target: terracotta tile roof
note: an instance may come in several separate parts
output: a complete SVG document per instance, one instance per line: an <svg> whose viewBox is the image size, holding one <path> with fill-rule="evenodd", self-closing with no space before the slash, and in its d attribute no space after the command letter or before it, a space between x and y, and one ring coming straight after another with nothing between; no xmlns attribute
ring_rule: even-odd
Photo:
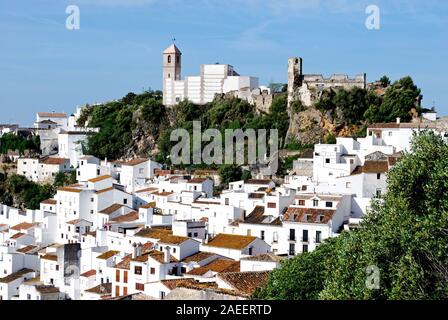
<svg viewBox="0 0 448 320"><path fill-rule="evenodd" d="M38 225L36 224L38 223L33 223L23 222L21 223L16 225L10 228L13 230L19 231L22 230L27 230L32 228Z"/></svg>
<svg viewBox="0 0 448 320"><path fill-rule="evenodd" d="M157 169L153 171L156 176L164 176L172 174L174 172L171 170L165 170Z"/></svg>
<svg viewBox="0 0 448 320"><path fill-rule="evenodd" d="M323 209L309 208L305 208L289 207L283 216L283 222L287 221L292 222L312 223L325 224L329 223L333 216L336 211L337 210Z"/></svg>
<svg viewBox="0 0 448 320"><path fill-rule="evenodd" d="M136 232L135 236L140 237L150 238L155 239L159 239L167 235L172 235L172 231L168 229L152 227L153 228L147 228L140 230L137 234Z"/></svg>
<svg viewBox="0 0 448 320"><path fill-rule="evenodd" d="M117 223L130 222L135 221L139 219L139 213L135 211L134 211L127 214L116 217L110 220Z"/></svg>
<svg viewBox="0 0 448 320"><path fill-rule="evenodd" d="M164 263L164 252L156 250L152 250L139 256L133 259L132 260L132 261L141 262L146 262L151 258L162 264ZM179 261L174 257L171 254L170 257L170 263L177 262Z"/></svg>
<svg viewBox="0 0 448 320"><path fill-rule="evenodd" d="M168 196L173 194L173 192L156 192L154 193L153 194L153 195L158 196Z"/></svg>
<svg viewBox="0 0 448 320"><path fill-rule="evenodd" d="M68 192L75 193L81 193L82 191L83 190L71 187L62 187L64 188L59 188L58 191Z"/></svg>
<svg viewBox="0 0 448 320"><path fill-rule="evenodd" d="M188 240L190 240L190 238L186 237L170 235L171 234L167 234L167 235L162 236L159 240L160 243L176 245L178 245Z"/></svg>
<svg viewBox="0 0 448 320"><path fill-rule="evenodd" d="M391 123L378 123L372 124L367 127L370 129L387 129L400 128L419 129L419 128L424 129L429 128L427 129L436 128L435 124L429 123L399 123L393 122Z"/></svg>
<svg viewBox="0 0 448 320"><path fill-rule="evenodd" d="M80 276L83 277L90 277L96 275L96 271L97 270L93 269L91 270L90 270L81 274Z"/></svg>
<svg viewBox="0 0 448 320"><path fill-rule="evenodd" d="M57 204L57 200L53 199L49 199L42 201L41 204L57 205L55 204Z"/></svg>
<svg viewBox="0 0 448 320"><path fill-rule="evenodd" d="M270 262L279 262L285 259L284 257L278 256L272 253L264 253L266 254L261 254L259 255L243 258L240 260L251 261Z"/></svg>
<svg viewBox="0 0 448 320"><path fill-rule="evenodd" d="M39 161L42 163L48 165L61 165L69 162L70 161L69 159L61 158L46 158L45 160Z"/></svg>
<svg viewBox="0 0 448 320"><path fill-rule="evenodd" d="M115 268L120 269L130 270L130 263L132 259L132 254L128 254L130 255L125 256L122 260L115 265Z"/></svg>
<svg viewBox="0 0 448 320"><path fill-rule="evenodd" d="M269 185L271 182L271 180L265 179L251 179L244 181L245 184L249 184L264 185Z"/></svg>
<svg viewBox="0 0 448 320"><path fill-rule="evenodd" d="M251 236L246 236L229 234L225 234L221 233L222 234L219 234L205 245L207 246L225 248L240 250L244 249L246 247L255 240L258 238Z"/></svg>
<svg viewBox="0 0 448 320"><path fill-rule="evenodd" d="M29 246L26 246L22 248L16 250L17 252L22 253L27 253L31 251L33 251L39 247L37 246L31 245L27 245Z"/></svg>
<svg viewBox="0 0 448 320"><path fill-rule="evenodd" d="M101 175L103 176L99 176L95 178L89 179L88 182L94 183L109 179L110 179L113 177L109 175Z"/></svg>
<svg viewBox="0 0 448 320"><path fill-rule="evenodd" d="M139 208L147 209L151 208L155 208L156 206L156 202L152 202L148 203L144 205L143 205Z"/></svg>
<svg viewBox="0 0 448 320"><path fill-rule="evenodd" d="M114 190L114 188L112 187L110 187L108 188L96 191L96 194L100 194L108 192Z"/></svg>
<svg viewBox="0 0 448 320"><path fill-rule="evenodd" d="M159 189L154 187L150 187L148 188L142 189L135 192L136 193L142 193L156 191Z"/></svg>
<svg viewBox="0 0 448 320"><path fill-rule="evenodd" d="M35 287L38 292L42 294L53 294L60 293L60 290L56 287L52 285L37 285Z"/></svg>
<svg viewBox="0 0 448 320"><path fill-rule="evenodd" d="M15 280L19 279L27 274L27 273L34 272L34 270L26 268L24 268L20 270L11 274L6 276L7 277L0 278L0 283L9 283Z"/></svg>
<svg viewBox="0 0 448 320"><path fill-rule="evenodd" d="M205 252L200 251L200 252L194 254L183 259L182 262L188 263L191 262L199 262L209 258L215 255L215 253Z"/></svg>
<svg viewBox="0 0 448 320"><path fill-rule="evenodd" d="M252 271L250 272L240 272L222 273L218 274L218 277L232 287L236 291L245 295L251 296L257 288L264 286L267 282L269 277L270 272L266 271Z"/></svg>
<svg viewBox="0 0 448 320"><path fill-rule="evenodd" d="M23 233L19 233L21 232L17 233L10 237L10 239L18 239L26 235Z"/></svg>
<svg viewBox="0 0 448 320"><path fill-rule="evenodd" d="M254 224L261 224L274 225L281 226L282 224L280 218L271 216L272 215L265 215L264 213L265 209L264 206L256 206L253 211L249 214L243 222L243 223Z"/></svg>
<svg viewBox="0 0 448 320"><path fill-rule="evenodd" d="M197 268L196 268L185 274L192 275L203 275L209 271L216 272L214 273L229 272L239 272L240 270L240 263L241 262L228 259L219 258L204 266Z"/></svg>
<svg viewBox="0 0 448 320"><path fill-rule="evenodd" d="M382 161L366 160L363 166L360 166L356 167L352 174L353 175L364 173L384 173L388 172L389 168L389 164L388 161Z"/></svg>
<svg viewBox="0 0 448 320"><path fill-rule="evenodd" d="M194 279L190 278L186 278L184 279L175 279L165 280L161 280L161 283L167 287L168 289L173 290L182 284L193 284L197 282Z"/></svg>
<svg viewBox="0 0 448 320"><path fill-rule="evenodd" d="M122 162L122 165L127 166L135 166L143 163L149 161L149 159L137 158L126 162Z"/></svg>
<svg viewBox="0 0 448 320"><path fill-rule="evenodd" d="M193 184L201 184L209 179L205 178L194 178L187 181L189 182L186 183Z"/></svg>
<svg viewBox="0 0 448 320"><path fill-rule="evenodd" d="M46 112L39 112L38 115L40 117L45 118L43 117L54 118L67 118L67 114L65 113Z"/></svg>
<svg viewBox="0 0 448 320"><path fill-rule="evenodd" d="M99 213L109 215L117 211L123 207L125 206L121 204L112 204L112 205L99 211Z"/></svg>
<svg viewBox="0 0 448 320"><path fill-rule="evenodd" d="M110 295L112 291L112 283L103 283L92 288L85 290L86 292L95 294L104 295Z"/></svg>
<svg viewBox="0 0 448 320"><path fill-rule="evenodd" d="M50 254L46 254L40 257L42 258L40 259L52 261L57 261L58 259L57 255Z"/></svg>
<svg viewBox="0 0 448 320"><path fill-rule="evenodd" d="M250 199L261 199L265 197L265 194L263 193L250 193L248 197Z"/></svg>
<svg viewBox="0 0 448 320"><path fill-rule="evenodd" d="M120 251L111 250L106 252L105 252L98 256L97 255L97 259L107 260L108 259L120 253L118 252Z"/></svg>

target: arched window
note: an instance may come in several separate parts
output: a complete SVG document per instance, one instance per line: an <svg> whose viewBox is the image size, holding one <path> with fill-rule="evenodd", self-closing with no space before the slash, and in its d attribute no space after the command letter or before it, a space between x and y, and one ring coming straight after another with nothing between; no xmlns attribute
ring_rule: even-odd
<svg viewBox="0 0 448 320"><path fill-rule="evenodd" d="M170 78L170 73L168 73L168 78Z"/></svg>
<svg viewBox="0 0 448 320"><path fill-rule="evenodd" d="M178 55L176 58L176 63L178 63L179 65L180 59Z"/></svg>
<svg viewBox="0 0 448 320"><path fill-rule="evenodd" d="M168 60L168 63L171 63L171 55L169 55L168 58L167 62Z"/></svg>

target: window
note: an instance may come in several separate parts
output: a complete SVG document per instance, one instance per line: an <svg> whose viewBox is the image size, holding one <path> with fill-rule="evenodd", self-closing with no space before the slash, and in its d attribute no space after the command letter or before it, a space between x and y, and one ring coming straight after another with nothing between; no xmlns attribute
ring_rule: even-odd
<svg viewBox="0 0 448 320"><path fill-rule="evenodd" d="M31 300L31 294L27 294L27 300Z"/></svg>
<svg viewBox="0 0 448 320"><path fill-rule="evenodd" d="M247 232L247 236L251 236L251 229L248 229Z"/></svg>
<svg viewBox="0 0 448 320"><path fill-rule="evenodd" d="M94 198L91 198L90 201L93 202L94 202Z"/></svg>
<svg viewBox="0 0 448 320"><path fill-rule="evenodd" d="M388 134L389 137L392 136L392 131L389 131Z"/></svg>
<svg viewBox="0 0 448 320"><path fill-rule="evenodd" d="M139 174L143 174L144 172L144 168L139 168Z"/></svg>
<svg viewBox="0 0 448 320"><path fill-rule="evenodd" d="M160 290L159 296L162 301L165 297L165 292L161 291Z"/></svg>
<svg viewBox="0 0 448 320"><path fill-rule="evenodd" d="M321 233L323 232L319 231L316 231L316 237L315 242L317 243L321 243Z"/></svg>
<svg viewBox="0 0 448 320"><path fill-rule="evenodd" d="M326 164L329 164L330 163L330 159L328 158L325 159Z"/></svg>
<svg viewBox="0 0 448 320"><path fill-rule="evenodd" d="M126 296L127 294L127 287L124 287L123 290L123 295Z"/></svg>
<svg viewBox="0 0 448 320"><path fill-rule="evenodd" d="M249 251L248 254L251 255L253 254L253 247L249 247Z"/></svg>
<svg viewBox="0 0 448 320"><path fill-rule="evenodd" d="M192 238L190 237L192 237L192 233L190 231L188 234L188 237Z"/></svg>
<svg viewBox="0 0 448 320"><path fill-rule="evenodd" d="M120 296L120 287L118 286L115 287L116 295L116 296Z"/></svg>
<svg viewBox="0 0 448 320"><path fill-rule="evenodd" d="M303 254L304 253L308 252L308 245L303 245L302 250Z"/></svg>
<svg viewBox="0 0 448 320"><path fill-rule="evenodd" d="M225 198L225 205L229 205L229 198Z"/></svg>
<svg viewBox="0 0 448 320"><path fill-rule="evenodd" d="M294 243L290 243L289 246L289 255L295 255L295 245Z"/></svg>
<svg viewBox="0 0 448 320"><path fill-rule="evenodd" d="M327 208L332 208L333 206L333 202L329 201L328 200L325 204Z"/></svg>
<svg viewBox="0 0 448 320"><path fill-rule="evenodd" d="M155 273L155 268L150 268L150 274L154 275Z"/></svg>
<svg viewBox="0 0 448 320"><path fill-rule="evenodd" d="M377 173L377 180L380 180L381 178L381 173Z"/></svg>
<svg viewBox="0 0 448 320"><path fill-rule="evenodd" d="M305 200L299 200L298 203L298 205L303 206L305 206Z"/></svg>
<svg viewBox="0 0 448 320"><path fill-rule="evenodd" d="M100 169L97 169L97 174L99 177L100 173Z"/></svg>
<svg viewBox="0 0 448 320"><path fill-rule="evenodd" d="M267 207L270 208L276 208L276 203L267 203Z"/></svg>
<svg viewBox="0 0 448 320"><path fill-rule="evenodd" d="M319 200L315 200L317 199L313 200L313 206L316 207L319 205Z"/></svg>
<svg viewBox="0 0 448 320"><path fill-rule="evenodd" d="M127 205L126 204L128 203L127 199L124 199L123 202L123 204Z"/></svg>
<svg viewBox="0 0 448 320"><path fill-rule="evenodd" d="M278 241L278 233L276 230L273 234L273 243L277 243Z"/></svg>
<svg viewBox="0 0 448 320"><path fill-rule="evenodd" d="M138 275L142 275L142 267L138 266L135 266L134 270L134 274Z"/></svg>
<svg viewBox="0 0 448 320"><path fill-rule="evenodd" d="M351 182L346 182L346 186L347 190L349 188L351 188Z"/></svg>
<svg viewBox="0 0 448 320"><path fill-rule="evenodd" d="M144 291L144 284L138 283L136 283L136 288L135 286L136 290L140 291Z"/></svg>
<svg viewBox="0 0 448 320"><path fill-rule="evenodd" d="M116 282L120 282L120 270L116 270Z"/></svg>
<svg viewBox="0 0 448 320"><path fill-rule="evenodd" d="M261 240L265 240L265 232L263 229L261 232L261 237L260 235Z"/></svg>
<svg viewBox="0 0 448 320"><path fill-rule="evenodd" d="M171 55L168 55L167 62L170 63L171 63Z"/></svg>
<svg viewBox="0 0 448 320"><path fill-rule="evenodd" d="M289 240L290 240L294 241L295 239L295 229L290 229L289 236Z"/></svg>
<svg viewBox="0 0 448 320"><path fill-rule="evenodd" d="M303 230L302 237L302 241L304 242L308 242L308 230Z"/></svg>
<svg viewBox="0 0 448 320"><path fill-rule="evenodd" d="M180 61L180 57L178 56L176 56L176 63L179 63Z"/></svg>
<svg viewBox="0 0 448 320"><path fill-rule="evenodd" d="M302 191L306 191L307 190L307 186L306 185L302 185Z"/></svg>
<svg viewBox="0 0 448 320"><path fill-rule="evenodd" d="M377 189L376 192L376 197L381 197L382 191L381 189Z"/></svg>
<svg viewBox="0 0 448 320"><path fill-rule="evenodd" d="M124 277L123 282L126 283L128 282L128 271L124 271Z"/></svg>
<svg viewBox="0 0 448 320"><path fill-rule="evenodd" d="M194 232L194 237L198 237L198 232Z"/></svg>

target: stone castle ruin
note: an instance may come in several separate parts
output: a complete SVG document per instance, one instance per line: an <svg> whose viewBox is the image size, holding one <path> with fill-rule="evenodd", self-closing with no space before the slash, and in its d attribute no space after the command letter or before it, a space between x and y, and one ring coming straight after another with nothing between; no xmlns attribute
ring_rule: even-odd
<svg viewBox="0 0 448 320"><path fill-rule="evenodd" d="M300 100L304 106L309 107L321 97L323 91L331 88L336 89L344 89L349 90L355 87L365 89L367 84L366 81L366 74L355 75L355 78L350 78L346 75L335 74L328 78L324 78L322 74L303 74L302 63L302 58L298 57L288 58L288 106L294 101Z"/></svg>

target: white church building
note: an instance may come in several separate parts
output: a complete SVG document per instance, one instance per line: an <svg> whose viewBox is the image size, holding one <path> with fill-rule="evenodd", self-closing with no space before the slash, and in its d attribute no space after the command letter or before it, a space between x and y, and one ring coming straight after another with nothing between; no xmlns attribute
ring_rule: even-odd
<svg viewBox="0 0 448 320"><path fill-rule="evenodd" d="M223 94L235 91L251 91L259 87L259 81L257 77L241 76L234 70L233 66L226 64L205 64L201 65L201 71L199 76L189 76L182 80L181 75L182 52L173 44L163 51L163 101L164 105L169 106L174 105L184 100L188 100L197 104L204 104L213 101L215 94Z"/></svg>

